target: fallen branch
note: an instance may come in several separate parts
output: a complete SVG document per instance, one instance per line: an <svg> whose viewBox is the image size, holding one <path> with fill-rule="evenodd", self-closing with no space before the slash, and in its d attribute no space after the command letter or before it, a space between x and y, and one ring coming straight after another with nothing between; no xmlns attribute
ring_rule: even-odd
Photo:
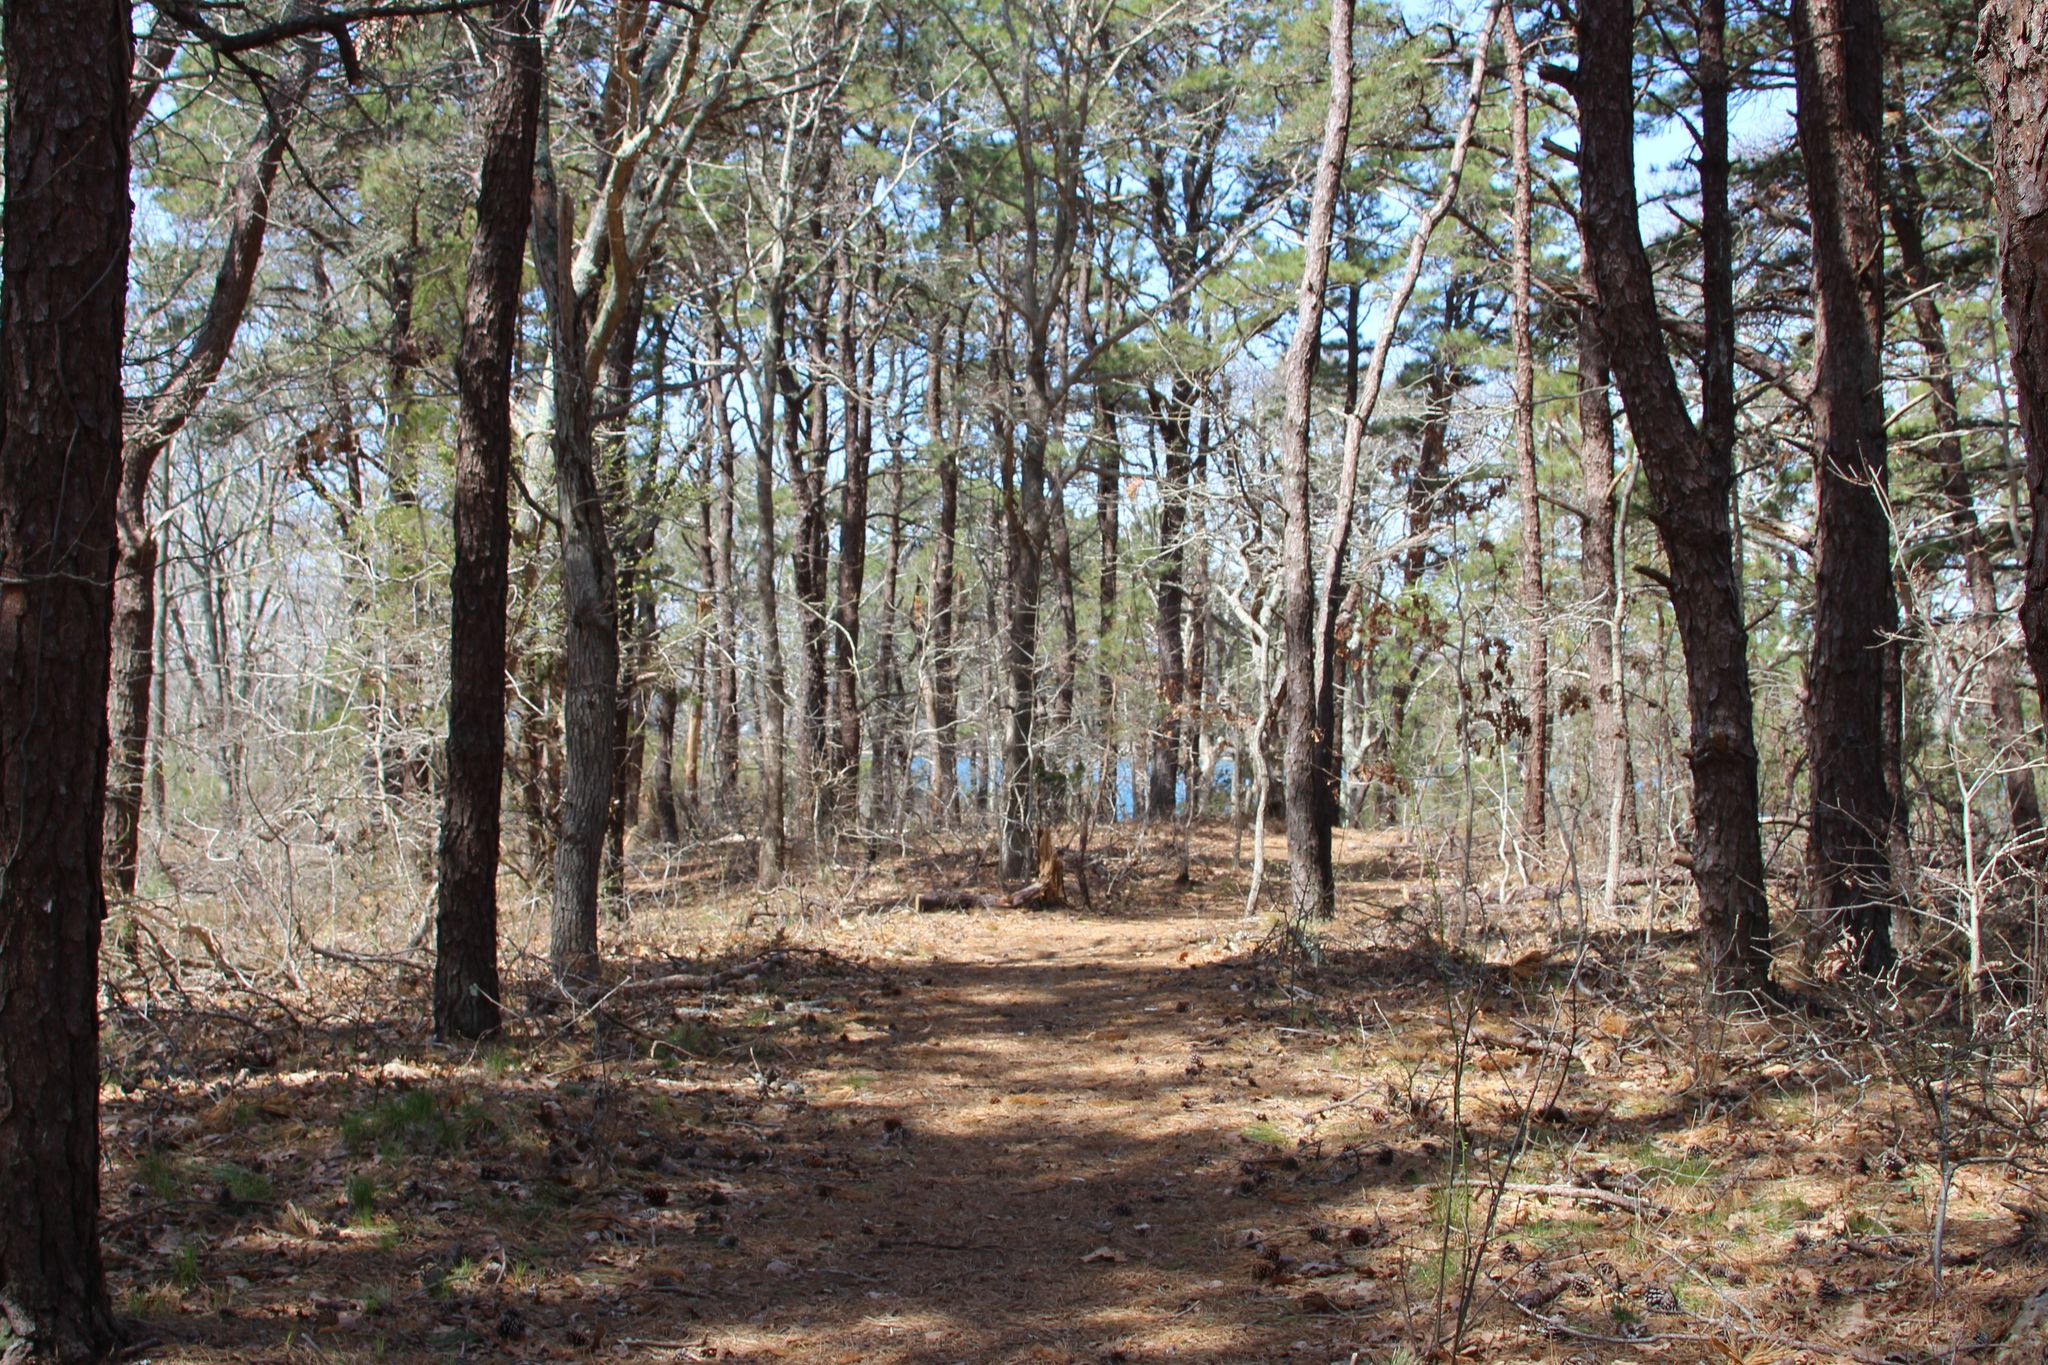
<svg viewBox="0 0 2048 1365"><path fill-rule="evenodd" d="M1514 1182L1501 1184L1479 1180L1462 1180L1454 1183L1467 1188L1496 1189L1502 1192L1537 1197L1558 1198L1605 1204L1635 1213L1662 1216L1670 1212L1666 1208L1643 1199L1596 1187L1556 1184L1538 1184Z"/></svg>

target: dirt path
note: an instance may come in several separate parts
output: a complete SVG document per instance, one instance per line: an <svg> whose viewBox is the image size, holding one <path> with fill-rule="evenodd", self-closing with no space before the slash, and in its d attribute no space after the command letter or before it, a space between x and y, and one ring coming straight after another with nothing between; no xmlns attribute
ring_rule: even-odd
<svg viewBox="0 0 2048 1365"><path fill-rule="evenodd" d="M1301 1315L1286 1296L1258 1291L1260 1224L1270 1220L1256 1175L1288 1159L1273 1146L1246 1138L1291 1128L1294 1112L1325 1096L1296 1093L1279 1066L1261 1066L1244 1052L1244 994L1212 969L1220 936L1244 928L1237 918L1175 912L1146 918L1091 918L1075 913L979 913L948 925L941 954L900 973L900 992L876 998L829 1062L797 1073L806 1100L788 1130L838 1155L804 1199L776 1190L728 1215L734 1233L754 1252L753 1266L720 1283L717 1298L748 1306L747 1322L712 1334L714 1343L808 1360L1331 1359L1329 1325Z"/></svg>
<svg viewBox="0 0 2048 1365"><path fill-rule="evenodd" d="M1556 949L1557 907L1529 899L1483 907L1479 952L1429 952L1390 868L1402 851L1363 840L1345 849L1346 907L1310 993L1258 959L1228 843L1211 837L1190 888L1151 867L1111 909L914 914L899 907L936 867L929 859L760 900L737 869L709 862L657 883L612 950L631 984L598 1010L567 1016L536 976L513 1037L470 1051L426 1039L422 973L340 964L294 999L128 982L107 1012L107 1255L118 1306L157 1365L448 1359L820 1362L1388 1362L1440 1338L1472 1273L1470 1358L1506 1362L1886 1359L1896 1345L1993 1337L2039 1281L2040 1243L2012 1213L2036 1195L1990 1165L1955 1172L1948 1221L1949 1292L1933 1297L1924 1276L1932 1185L1909 1094L1862 1080L1783 1018L1721 1023L1702 1043L1685 934L1629 927ZM1447 1179L1488 1171L1528 1186L1499 1199L1445 1195Z"/></svg>

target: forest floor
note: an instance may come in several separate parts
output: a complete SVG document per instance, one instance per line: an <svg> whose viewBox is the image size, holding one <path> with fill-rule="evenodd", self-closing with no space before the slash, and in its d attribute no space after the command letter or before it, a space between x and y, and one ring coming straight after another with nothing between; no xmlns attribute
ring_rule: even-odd
<svg viewBox="0 0 2048 1365"><path fill-rule="evenodd" d="M425 971L403 957L311 955L287 984L236 963L226 927L146 938L141 967L115 972L106 1015L106 1246L119 1309L151 1362L596 1359L830 1362L1423 1361L1733 1362L1979 1360L2048 1273L2039 1160L1938 1047L1869 1047L1854 1015L1702 1013L1679 886L1639 888L1621 923L1585 924L1571 887L1459 895L1423 852L1390 835L1340 834L1342 908L1315 966L1287 967L1267 921L1245 918L1246 871L1228 828L1197 829L1187 885L1160 839L1119 827L1089 867L1089 907L916 914L907 895L935 885L993 887L993 871L966 851L888 857L764 897L744 888L751 849L713 845L635 882L629 922L604 926L618 989L594 1010L549 1009L532 959L514 959L507 1037L478 1049L442 1049L428 1039ZM1947 1153L1939 1294L1930 1244ZM2022 1085L2018 1040L1988 1071ZM1951 1095L1944 1148L1927 1097Z"/></svg>

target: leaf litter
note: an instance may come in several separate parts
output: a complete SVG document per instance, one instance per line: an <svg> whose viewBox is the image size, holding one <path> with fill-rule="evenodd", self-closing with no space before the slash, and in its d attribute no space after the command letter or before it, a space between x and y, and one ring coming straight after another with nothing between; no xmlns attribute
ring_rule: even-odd
<svg viewBox="0 0 2048 1365"><path fill-rule="evenodd" d="M161 960L111 968L106 1005L105 1246L119 1308L150 1361L487 1359L813 1361L1369 1361L1438 1358L1602 1362L1926 1361L1982 1355L2045 1276L2040 1151L2022 1124L1976 1124L1972 1146L1939 1143L1922 1091L1838 1017L1703 1015L1681 921L1559 929L1552 907L1513 897L1488 907L1485 948L1447 949L1415 856L1393 836L1343 834L1344 913L1319 936L1320 965L1290 964L1264 925L1247 919L1228 830L1196 829L1193 886L1174 885L1177 859L1133 850L1127 882L1091 909L915 913L933 858L879 862L835 895L834 874L781 894L639 883L630 924L610 926L614 989L588 1008L553 1001L534 961L513 960L506 1036L476 1047L433 1045L421 963L363 952L300 965L297 983ZM1935 1212L1946 1182L1940 1293L1931 1275ZM987 872L960 858L942 870L961 881Z"/></svg>

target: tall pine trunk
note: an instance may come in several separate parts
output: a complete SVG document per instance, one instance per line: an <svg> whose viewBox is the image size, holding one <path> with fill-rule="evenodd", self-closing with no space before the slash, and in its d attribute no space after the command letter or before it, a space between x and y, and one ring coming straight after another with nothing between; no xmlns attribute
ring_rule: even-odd
<svg viewBox="0 0 2048 1365"><path fill-rule="evenodd" d="M101 849L117 497L122 461L122 347L130 214L127 104L131 48L128 5L118 0L11 0L5 12L5 193L0 215L0 332L6 340L0 383L0 850L0 1157L0 1322L29 1356L55 1361L100 1359L116 1340L99 1245L99 1028L96 987L102 913Z"/></svg>
<svg viewBox="0 0 2048 1365"><path fill-rule="evenodd" d="M528 231L541 77L538 0L508 0L495 10L492 73L478 115L484 141L476 220L470 249L461 344L457 354L458 426L454 478L446 777L439 843L433 1017L437 1037L476 1039L500 1027L496 884L499 860L505 743L506 616L510 533L508 498L512 454L511 379L525 237Z"/></svg>
<svg viewBox="0 0 2048 1365"><path fill-rule="evenodd" d="M1716 422L1695 425L1665 345L1650 264L1641 235L1635 179L1632 0L1582 0L1579 9L1579 67L1574 83L1581 121L1581 225L1585 251L1593 264L1603 340L1649 486L1652 514L1670 566L1668 584L1684 651L1691 725L1687 757L1693 784L1693 876L1701 899L1701 956L1712 984L1723 991L1767 989L1771 955L1758 806L1752 696L1732 526L1734 457ZM1733 339L1727 280L1728 209L1725 178L1711 172L1726 163L1726 88L1703 96L1717 116L1703 121L1702 232L1705 244L1709 348L1703 365L1712 396L1732 382L1732 355L1718 338Z"/></svg>
<svg viewBox="0 0 2048 1365"><path fill-rule="evenodd" d="M1811 807L1807 846L1809 897L1828 924L1848 936L1862 966L1878 971L1890 964L1891 834L1898 798L1887 773L1887 655L1897 647L1897 601L1892 587L1882 380L1883 282L1880 182L1882 122L1882 29L1877 0L1795 0L1792 10L1800 145L1811 221L1815 323L1814 387L1810 405L1815 432L1816 529L1813 640L1807 687Z"/></svg>
<svg viewBox="0 0 2048 1365"><path fill-rule="evenodd" d="M1986 0L1980 10L1976 64L1989 112L1993 147L1992 168L1997 207L2001 292L2026 453L2026 478L2032 526L2026 549L2026 586L2020 616L2042 713L2048 714L2048 19L2032 0Z"/></svg>

